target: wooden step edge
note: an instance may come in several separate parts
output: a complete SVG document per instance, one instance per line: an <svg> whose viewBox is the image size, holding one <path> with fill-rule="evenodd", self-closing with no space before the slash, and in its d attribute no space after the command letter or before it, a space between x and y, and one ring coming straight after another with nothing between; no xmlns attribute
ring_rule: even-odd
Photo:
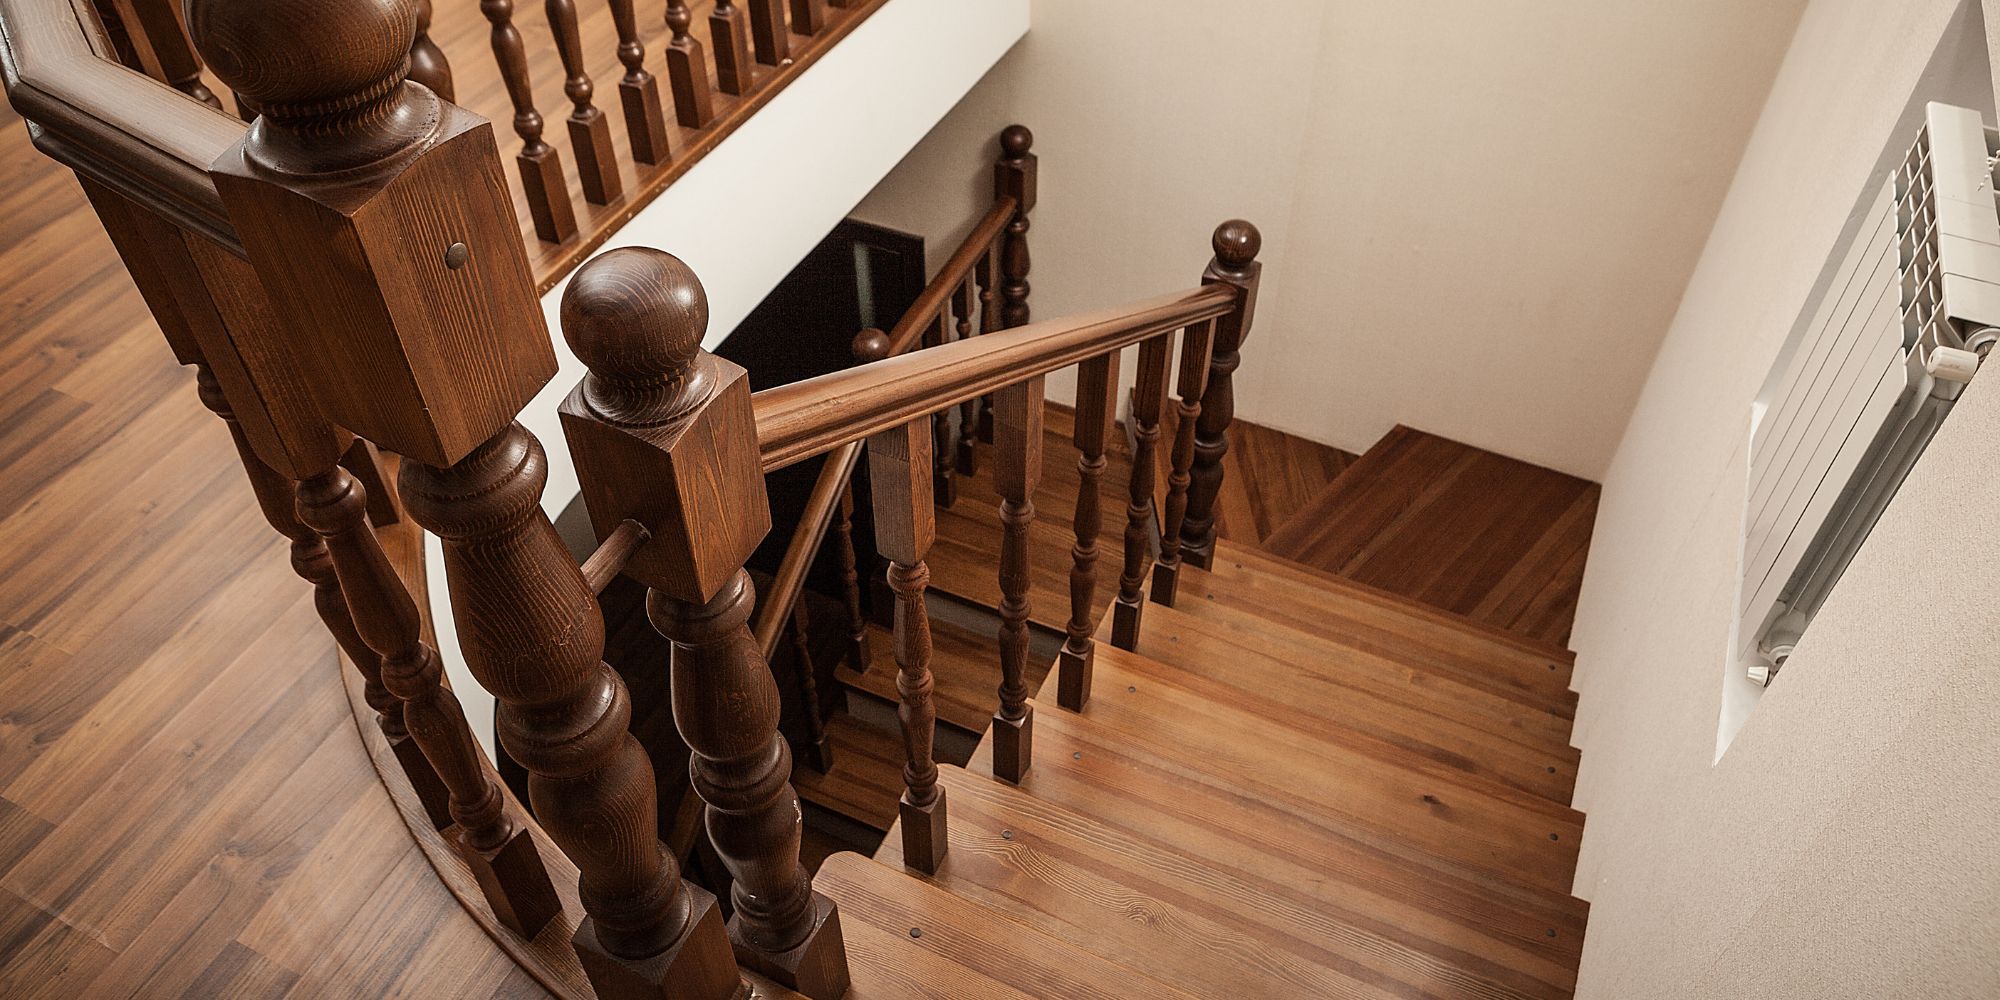
<svg viewBox="0 0 2000 1000"><path fill-rule="evenodd" d="M1257 637L1233 636L1208 619L1188 615L1175 608L1155 606L1143 621L1137 653L1164 666L1243 691L1246 700L1272 693L1282 702L1309 704L1314 719L1467 771L1567 806L1571 799L1581 753L1567 743L1571 731L1566 719L1436 673L1423 685L1397 683L1398 662L1343 648L1300 632L1261 627ZM1255 683L1290 670L1302 676L1309 698ZM1380 659L1382 667L1358 665L1362 659ZM1222 655L1221 650L1238 650L1235 657Z"/></svg>
<svg viewBox="0 0 2000 1000"><path fill-rule="evenodd" d="M1370 622L1371 616L1384 609L1372 604L1361 604L1359 613L1331 612L1347 622L1313 620L1310 610L1322 607L1319 588L1278 602L1250 592L1274 579L1279 587L1312 587L1306 583L1273 576L1253 569L1223 576L1187 566L1183 574L1176 609L1202 618L1217 609L1247 615L1276 627L1295 630L1325 641L1365 648L1381 646L1381 654L1392 658L1423 657L1409 666L1444 676L1533 709L1549 712L1567 721L1574 719L1578 695L1567 686L1568 670L1550 658L1521 658L1451 626L1422 618L1394 616L1443 638L1399 632L1394 621ZM1454 636L1471 638L1468 644L1451 643ZM1388 648L1406 644L1411 647L1407 652Z"/></svg>
<svg viewBox="0 0 2000 1000"><path fill-rule="evenodd" d="M977 639L991 648L990 664L971 665L961 661L951 640L954 634L962 632L968 641L972 635L947 622L933 619L931 623L933 641L931 667L935 688L933 700L939 722L960 730L973 739L985 732L998 705L999 666L997 641L990 636ZM896 685L893 632L871 623L866 629L870 655L868 670L858 670L845 661L835 669L835 680L845 688L894 709L902 697ZM957 670L976 670L983 681L990 674L991 684L980 686L986 697L979 704L954 695L957 685L943 680Z"/></svg>
<svg viewBox="0 0 2000 1000"><path fill-rule="evenodd" d="M834 765L823 774L795 756L791 783L801 800L874 830L885 831L893 824L902 787L901 769L904 752L898 735L882 731L846 713L836 713L827 720L826 731Z"/></svg>
<svg viewBox="0 0 2000 1000"><path fill-rule="evenodd" d="M848 942L852 1000L879 1000L890 997L1130 997L1136 1000L1194 1000L1189 994L1104 956L1094 955L982 904L955 895L929 881L846 851L828 857L815 880L815 888L839 905L844 935Z"/></svg>
<svg viewBox="0 0 2000 1000"><path fill-rule="evenodd" d="M1441 608L1315 567L1304 564L1265 549L1243 545L1226 539L1217 539L1215 561L1219 563L1227 556L1266 571L1286 575L1301 581L1343 591L1363 600L1461 629L1530 657L1554 660L1567 667L1574 665L1575 653L1566 647L1502 628L1460 613Z"/></svg>

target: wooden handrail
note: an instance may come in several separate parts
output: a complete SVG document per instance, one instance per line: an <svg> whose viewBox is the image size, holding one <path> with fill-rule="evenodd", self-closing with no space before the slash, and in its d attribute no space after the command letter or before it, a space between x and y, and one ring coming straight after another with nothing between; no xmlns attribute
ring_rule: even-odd
<svg viewBox="0 0 2000 1000"><path fill-rule="evenodd" d="M836 449L822 468L799 520L798 525L768 592L758 607L754 634L767 659L773 655L784 625L790 618L811 564L840 505L841 498L859 458L862 442L854 441Z"/></svg>
<svg viewBox="0 0 2000 1000"><path fill-rule="evenodd" d="M1129 346L1156 335L1226 314L1237 305L1237 294L1232 288L1208 285L1111 308L1035 323L884 360L755 393L752 398L763 468L767 473L990 392Z"/></svg>
<svg viewBox="0 0 2000 1000"><path fill-rule="evenodd" d="M918 339L977 264L990 250L994 241L1003 232L1018 206L1017 200L1009 196L1002 196L996 200L960 246L913 302L890 333L886 357L895 357L907 351Z"/></svg>
<svg viewBox="0 0 2000 1000"><path fill-rule="evenodd" d="M38 148L161 216L202 235L241 257L244 253L209 173L210 165L244 134L244 123L181 92L158 83L107 58L96 16L85 0L0 0L0 64L9 100L26 120Z"/></svg>

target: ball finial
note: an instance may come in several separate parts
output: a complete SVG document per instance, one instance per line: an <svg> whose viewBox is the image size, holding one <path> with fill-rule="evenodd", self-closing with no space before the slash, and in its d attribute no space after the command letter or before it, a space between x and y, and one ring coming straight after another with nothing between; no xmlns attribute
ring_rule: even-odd
<svg viewBox="0 0 2000 1000"><path fill-rule="evenodd" d="M1212 244L1216 258L1227 267L1240 270L1252 262L1261 250L1261 235L1255 226L1246 220L1233 219L1224 222L1215 229L1212 239Z"/></svg>
<svg viewBox="0 0 2000 1000"><path fill-rule="evenodd" d="M613 250L598 256L580 267L562 296L560 318L564 338L596 378L629 383L675 383L690 374L708 324L708 303L699 279L682 260L657 249L632 247Z"/></svg>
<svg viewBox="0 0 2000 1000"><path fill-rule="evenodd" d="M1018 124L1011 124L1000 133L1000 144L1005 157L1012 159L1017 159L1027 154L1032 147L1033 135L1028 127Z"/></svg>
<svg viewBox="0 0 2000 1000"><path fill-rule="evenodd" d="M851 346L852 355L859 362L866 363L881 360L887 356L890 345L889 337L885 332L877 328L870 327L860 331L853 340Z"/></svg>
<svg viewBox="0 0 2000 1000"><path fill-rule="evenodd" d="M202 57L224 83L248 98L268 117L280 120L333 118L388 96L404 79L419 16L414 0L186 0L187 28Z"/></svg>

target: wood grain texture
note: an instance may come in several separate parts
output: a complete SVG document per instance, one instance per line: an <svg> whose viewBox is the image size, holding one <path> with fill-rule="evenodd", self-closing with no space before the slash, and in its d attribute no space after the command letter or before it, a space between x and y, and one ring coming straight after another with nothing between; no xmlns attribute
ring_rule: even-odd
<svg viewBox="0 0 2000 1000"><path fill-rule="evenodd" d="M10 721L0 728L0 958L0 993L11 997L549 995L500 951L432 871L371 765L364 738L388 754L352 667L344 675L306 585L291 574L284 539L266 525L235 456L228 429L196 400L193 372L178 367L69 173L33 151L18 119L0 109L0 162L16 180L0 198L0 269L10 277L3 305L10 334L0 352L0 628L0 700Z"/></svg>
<svg viewBox="0 0 2000 1000"><path fill-rule="evenodd" d="M1222 476L1214 507L1217 537L1255 546L1324 491L1357 456L1330 446L1247 421L1235 420L1229 430L1230 446L1221 459ZM1167 407L1160 420L1161 441L1173 441L1179 432L1178 407ZM1168 468L1162 463L1157 468L1156 505L1163 502L1168 492Z"/></svg>
<svg viewBox="0 0 2000 1000"><path fill-rule="evenodd" d="M1399 425L1345 471L1336 483L1267 538L1263 547L1276 554L1560 647L1568 641L1599 493L1598 485Z"/></svg>

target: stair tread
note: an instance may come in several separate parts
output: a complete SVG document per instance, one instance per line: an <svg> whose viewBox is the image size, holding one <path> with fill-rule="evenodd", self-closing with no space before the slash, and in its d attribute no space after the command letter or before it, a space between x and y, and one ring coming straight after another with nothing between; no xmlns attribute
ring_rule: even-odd
<svg viewBox="0 0 2000 1000"><path fill-rule="evenodd" d="M1429 874L1268 807L1253 796L1240 797L1157 771L1148 760L1120 756L1115 743L1074 736L1089 731L1086 719L1060 712L1072 725L1048 727L1044 752L1064 759L1036 765L1052 779L1015 786L959 768L943 769L951 849L930 881L954 895L980 903L1093 953L1115 956L1201 996L1342 996L1420 993L1512 997L1567 997L1583 922L1581 905L1564 910L1529 893L1527 902L1493 897L1462 881ZM900 866L900 839L892 830L877 859Z"/></svg>
<svg viewBox="0 0 2000 1000"><path fill-rule="evenodd" d="M902 789L903 746L897 733L878 728L845 713L836 713L827 720L825 729L832 754L832 767L824 774L795 759L792 777L793 787L802 799L879 831L887 831L895 820Z"/></svg>
<svg viewBox="0 0 2000 1000"><path fill-rule="evenodd" d="M1336 582L1286 572L1231 545L1219 545L1210 571L1184 567L1185 578L1176 589L1176 605L1191 614L1202 616L1204 602L1222 603L1269 621L1336 641L1363 646L1416 667L1448 673L1461 682L1573 719L1577 695L1568 688L1572 658L1537 654L1497 640L1462 621L1392 594L1364 593Z"/></svg>
<svg viewBox="0 0 2000 1000"><path fill-rule="evenodd" d="M1065 942L922 880L850 852L831 856L816 877L815 887L839 905L852 978L851 1000L885 1000L889 998L1040 997L1077 996L1175 1000L1192 1000L1192 995Z"/></svg>
<svg viewBox="0 0 2000 1000"><path fill-rule="evenodd" d="M1454 680L1451 675L1416 669L1373 652L1269 621L1216 602L1204 602L1202 616L1150 603L1143 614L1137 646L1149 659L1259 697L1279 691L1288 709L1365 740L1382 741L1451 766L1566 805L1573 790L1579 755L1567 742L1571 725L1553 712L1531 708ZM1108 642L1109 629L1099 629L1098 642ZM1045 685L1044 700L1054 702L1053 691Z"/></svg>
<svg viewBox="0 0 2000 1000"><path fill-rule="evenodd" d="M935 617L931 618L932 654L930 663L935 685L933 699L940 721L976 735L985 731L998 704L1001 673L995 634L977 632ZM893 705L898 701L893 631L869 625L870 668L858 672L845 663L836 670L836 678L845 685ZM1029 684L1038 684L1048 664L1034 663L1029 670Z"/></svg>
<svg viewBox="0 0 2000 1000"><path fill-rule="evenodd" d="M1584 480L1398 425L1353 463L1314 501L1278 526L1261 544L1267 551L1558 645L1567 638L1599 488Z"/></svg>

